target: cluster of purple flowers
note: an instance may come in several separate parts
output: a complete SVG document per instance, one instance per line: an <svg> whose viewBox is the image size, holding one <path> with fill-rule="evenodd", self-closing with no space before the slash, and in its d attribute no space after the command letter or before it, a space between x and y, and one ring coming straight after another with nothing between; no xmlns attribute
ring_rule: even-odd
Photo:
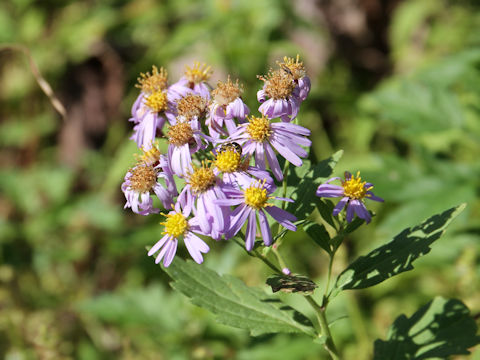
<svg viewBox="0 0 480 360"><path fill-rule="evenodd" d="M281 156L296 166L301 166L311 142L308 138L311 131L292 122L297 116L300 104L305 100L310 90L310 82L297 55L296 59L284 58L277 70L271 70L268 75L258 77L265 83L257 95L259 102L259 115L250 115L250 110L242 99L243 88L239 83L228 78L213 89L207 82L211 74L211 68L196 62L193 67L188 67L179 81L170 85L166 69L154 67L151 73L141 74L138 85L140 93L132 108L133 134L131 138L143 152L135 165L128 170L122 186L126 199L125 207L138 214L145 215L160 213L153 198L158 198L164 208L170 210L165 216L163 237L150 249L149 255L156 255L156 263L163 261L164 266L169 266L176 252L178 240L183 240L192 258L199 264L203 261L203 254L209 251L208 245L198 235L208 236L216 240L233 238L246 224L245 237L247 251L253 249L256 237L260 236L268 247L273 241L267 214L285 228L294 231L296 218L291 214L272 204L273 200L292 201L272 195L277 188L270 172L280 181L284 178L277 157ZM159 150L156 139L168 140L168 149L164 155Z"/></svg>
<svg viewBox="0 0 480 360"><path fill-rule="evenodd" d="M153 66L152 73L141 74L138 85L140 93L132 108L133 134L131 138L143 152L135 165L128 170L121 187L126 199L125 207L140 215L160 213L153 200L158 197L164 209L171 210L165 216L163 237L149 250L148 255L156 255L156 263L163 261L164 266L169 266L175 255L179 239L183 241L193 259L198 263L203 263L203 255L210 249L198 234L217 240L233 238L245 227L245 244L247 250L253 250L256 237L261 237L266 246L272 245L273 240L267 215L287 229L296 232L295 216L274 205L272 200L289 201L293 200L275 196L276 187L274 179L281 182L284 176L278 160L279 155L295 166L301 166L311 142L308 138L310 131L294 122L300 106L310 92L310 81L298 56L294 59L285 57L268 75L257 77L265 83L257 93L259 115L250 115L250 110L242 99L243 88L239 83L228 78L213 89L207 82L211 75L211 68L196 62L193 67L188 67L179 81L169 86L167 70ZM161 154L156 139L165 139L169 150ZM357 214L365 218L365 214L355 201L349 202ZM317 196L331 196L324 192L320 188ZM347 217L351 222L351 211L347 211Z"/></svg>

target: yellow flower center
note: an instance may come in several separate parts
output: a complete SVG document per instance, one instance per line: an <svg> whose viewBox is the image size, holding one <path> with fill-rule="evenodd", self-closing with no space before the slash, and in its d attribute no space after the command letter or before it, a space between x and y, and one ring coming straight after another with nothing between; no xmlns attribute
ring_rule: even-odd
<svg viewBox="0 0 480 360"><path fill-rule="evenodd" d="M160 90L154 92L150 95L146 97L146 101L145 102L147 106L155 112L159 112L163 111L167 109L167 94L165 93Z"/></svg>
<svg viewBox="0 0 480 360"><path fill-rule="evenodd" d="M130 188L140 193L144 193L145 192L150 191L155 184L157 180L157 174L155 169L150 165L144 164L140 164L131 169L130 168L131 175L129 179L130 181Z"/></svg>
<svg viewBox="0 0 480 360"><path fill-rule="evenodd" d="M152 93L157 91L161 91L166 89L168 85L167 81L168 77L167 71L162 67L159 69L154 65L152 68L152 74L148 73L140 73L140 77L136 78L139 84L135 85L136 87L141 89L144 93Z"/></svg>
<svg viewBox="0 0 480 360"><path fill-rule="evenodd" d="M170 144L177 146L181 146L186 144L190 142L193 137L193 131L189 123L185 122L180 122L175 125L170 126L167 136Z"/></svg>
<svg viewBox="0 0 480 360"><path fill-rule="evenodd" d="M244 191L245 204L257 210L258 210L271 205L266 202L270 198L267 193L266 189L262 187L258 187L261 182L253 184Z"/></svg>
<svg viewBox="0 0 480 360"><path fill-rule="evenodd" d="M234 172L238 170L241 164L241 155L233 149L228 149L218 153L214 162L214 166L215 166L222 172L230 173Z"/></svg>
<svg viewBox="0 0 480 360"><path fill-rule="evenodd" d="M259 117L250 116L249 119L249 123L246 130L249 135L251 139L257 142L263 142L269 139L271 133L270 124L269 120L263 116L259 118Z"/></svg>
<svg viewBox="0 0 480 360"><path fill-rule="evenodd" d="M283 59L283 62L277 62L277 63L282 69L293 77L293 79L297 80L305 76L305 69L303 64L304 63L300 61L300 57L297 53L296 59L286 57L286 55Z"/></svg>
<svg viewBox="0 0 480 360"><path fill-rule="evenodd" d="M221 106L225 106L232 102L242 94L243 90L239 85L238 78L234 84L228 76L227 82L218 82L217 88L212 91L212 96L215 102Z"/></svg>
<svg viewBox="0 0 480 360"><path fill-rule="evenodd" d="M196 95L187 95L178 101L177 105L178 115L183 116L187 119L191 119L195 116L200 117L205 111L207 106L207 102L202 96Z"/></svg>
<svg viewBox="0 0 480 360"><path fill-rule="evenodd" d="M215 185L216 179L215 175L211 167L207 167L206 163L202 163L202 166L194 169L193 173L189 174L187 182L191 186L192 190L195 194L200 194L204 192Z"/></svg>
<svg viewBox="0 0 480 360"><path fill-rule="evenodd" d="M271 71L265 76L257 76L259 79L264 81L265 83L264 91L267 96L276 100L281 99L285 99L289 97L294 89L295 85L293 81L293 75L281 69L279 70Z"/></svg>
<svg viewBox="0 0 480 360"><path fill-rule="evenodd" d="M199 62L194 62L194 66L192 67L186 66L185 75L189 82L195 84L197 84L206 81L210 78L212 71L211 72L211 67L204 64L201 65Z"/></svg>
<svg viewBox="0 0 480 360"><path fill-rule="evenodd" d="M359 171L356 176L352 176L349 180L347 180L341 183L344 189L344 195L349 197L352 199L362 199L366 196L366 192L373 188L373 186L369 187L365 187L366 181L362 182Z"/></svg>
<svg viewBox="0 0 480 360"><path fill-rule="evenodd" d="M167 218L165 222L159 223L165 226L165 230L161 234L167 234L175 238L177 238L182 235L187 231L188 227L188 223L186 217L181 213L176 213L172 214L164 214Z"/></svg>

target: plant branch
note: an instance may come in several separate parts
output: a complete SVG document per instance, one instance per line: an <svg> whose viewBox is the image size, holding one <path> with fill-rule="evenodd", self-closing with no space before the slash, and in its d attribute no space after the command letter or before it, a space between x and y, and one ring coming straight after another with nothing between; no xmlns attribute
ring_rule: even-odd
<svg viewBox="0 0 480 360"><path fill-rule="evenodd" d="M333 360L339 360L340 358L332 337L328 324L325 313L326 309L324 306L320 306L310 295L304 297L309 303L315 311L319 322L322 334L326 339L324 345L325 348Z"/></svg>

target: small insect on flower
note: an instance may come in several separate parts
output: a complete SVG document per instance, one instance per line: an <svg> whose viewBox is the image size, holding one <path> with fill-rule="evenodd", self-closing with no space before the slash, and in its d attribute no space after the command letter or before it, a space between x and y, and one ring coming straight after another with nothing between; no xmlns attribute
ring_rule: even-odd
<svg viewBox="0 0 480 360"><path fill-rule="evenodd" d="M311 83L309 78L306 73L303 63L300 59L299 55L297 54L296 58L283 57L283 62L277 62L280 68L292 77L296 86L298 90L298 97L302 102L306 99L310 91Z"/></svg>
<svg viewBox="0 0 480 360"><path fill-rule="evenodd" d="M367 225L371 220L371 216L365 206L364 201L365 198L380 202L384 201L383 199L374 195L371 189L373 189L373 185L362 180L358 171L355 177L350 172L345 172L345 181L338 177L331 178L323 184L319 186L316 192L316 196L329 198L338 197L342 197L342 198L333 210L333 215L336 216L347 206L346 215L347 222L352 222L355 213L360 218L366 221ZM341 186L328 184L334 180L340 180L342 184Z"/></svg>
<svg viewBox="0 0 480 360"><path fill-rule="evenodd" d="M232 150L239 154L241 157L242 153L242 147L236 142L229 142L222 144L219 149L219 152L225 152L229 150Z"/></svg>
<svg viewBox="0 0 480 360"><path fill-rule="evenodd" d="M242 157L243 150L240 144L233 142L229 142L223 144L217 149L213 163L213 167L217 173L223 173L222 178L225 184L229 184L237 188L244 186L248 186L255 178L265 180L268 184L273 185L274 182L270 175L266 170L253 166L249 166L250 158L249 156Z"/></svg>
<svg viewBox="0 0 480 360"><path fill-rule="evenodd" d="M293 72L289 69L289 67L282 63L283 64L280 64L281 69L285 71L288 74L293 77L294 76Z"/></svg>

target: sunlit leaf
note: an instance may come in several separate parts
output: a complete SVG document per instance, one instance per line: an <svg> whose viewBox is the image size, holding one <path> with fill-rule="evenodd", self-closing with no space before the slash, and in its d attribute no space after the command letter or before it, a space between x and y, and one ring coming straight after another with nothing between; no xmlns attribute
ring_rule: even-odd
<svg viewBox="0 0 480 360"><path fill-rule="evenodd" d="M418 258L426 254L430 251L430 245L441 237L449 223L467 206L463 204L431 217L415 227L405 229L390 242L370 252L368 255L359 257L342 272L337 279L333 292L334 294L341 290L366 288L377 284L391 277L406 271L413 269L413 262Z"/></svg>

